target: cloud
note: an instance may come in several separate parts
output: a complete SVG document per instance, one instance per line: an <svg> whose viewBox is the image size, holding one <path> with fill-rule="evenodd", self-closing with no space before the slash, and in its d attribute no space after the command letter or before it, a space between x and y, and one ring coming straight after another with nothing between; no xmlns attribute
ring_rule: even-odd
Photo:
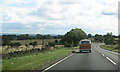
<svg viewBox="0 0 120 72"><path fill-rule="evenodd" d="M117 13L118 1L112 0L107 1L103 0L90 0L92 1L86 0L63 0L65 1L57 0L28 0L30 1L24 0L20 0L18 1L14 0L8 1L10 0L5 0L1 2L0 7L0 16L2 20L3 21L0 21L3 24L5 24L3 28L3 32L11 32L15 30L15 32L26 33L45 33L64 34L68 31L73 28L80 28L84 30L88 33L97 34L95 33L105 34L108 32L113 32L113 34L118 34L118 31L117 26L118 28L117 19Z"/></svg>
<svg viewBox="0 0 120 72"><path fill-rule="evenodd" d="M39 8L37 11L30 12L32 13L29 14L34 15L41 18L45 18L48 14L47 11L48 13L48 9L44 7Z"/></svg>
<svg viewBox="0 0 120 72"><path fill-rule="evenodd" d="M117 13L111 13L113 12L106 13L108 12L103 12L100 14L107 15L117 15Z"/></svg>

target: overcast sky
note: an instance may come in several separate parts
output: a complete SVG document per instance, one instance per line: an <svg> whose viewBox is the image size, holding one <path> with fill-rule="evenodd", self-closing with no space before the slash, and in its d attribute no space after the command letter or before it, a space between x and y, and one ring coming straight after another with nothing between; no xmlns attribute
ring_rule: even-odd
<svg viewBox="0 0 120 72"><path fill-rule="evenodd" d="M68 31L74 28L80 28L86 32L87 34L90 33L94 35L95 34L106 34L107 32L111 32L115 35L119 34L118 33L118 0L0 0L0 22L2 25L2 26L0 25L0 29L2 29L2 32L5 33L20 33L37 34L37 33L44 34L64 34Z"/></svg>

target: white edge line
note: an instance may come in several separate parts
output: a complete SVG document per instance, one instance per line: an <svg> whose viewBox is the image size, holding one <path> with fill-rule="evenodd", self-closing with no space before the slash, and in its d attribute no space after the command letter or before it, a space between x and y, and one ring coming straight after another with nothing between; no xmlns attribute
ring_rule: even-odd
<svg viewBox="0 0 120 72"><path fill-rule="evenodd" d="M73 55L73 54L70 55L61 60L50 66L41 72L44 72L48 70L59 63Z"/></svg>
<svg viewBox="0 0 120 72"><path fill-rule="evenodd" d="M107 59L115 65L116 65L116 63L110 59L111 58L106 57Z"/></svg>

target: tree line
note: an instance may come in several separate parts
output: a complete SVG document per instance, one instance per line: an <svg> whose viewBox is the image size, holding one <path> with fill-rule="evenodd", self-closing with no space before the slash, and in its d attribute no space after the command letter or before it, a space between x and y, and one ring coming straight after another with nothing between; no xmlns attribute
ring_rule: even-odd
<svg viewBox="0 0 120 72"><path fill-rule="evenodd" d="M3 35L2 38L3 45L9 45L10 44L12 46L18 46L21 44L17 42L18 43L13 43L15 44L8 42L11 40L20 40L35 39L61 39L59 43L64 45L66 47L73 47L78 46L80 40L85 39L93 38L94 40L94 42L104 42L106 44L110 44L114 45L117 44L118 41L115 41L116 36L112 35L112 33L108 33L104 35L96 34L93 36L90 34L87 35L82 29L76 28L74 29L72 29L64 35L62 35L52 36L48 34L49 35L44 35L38 34L34 36L32 36L28 34L14 35ZM56 42L49 42L50 47L51 46L55 46L53 45L58 44L58 41L54 41Z"/></svg>
<svg viewBox="0 0 120 72"><path fill-rule="evenodd" d="M120 38L118 36L112 35L112 32L106 34L105 35L95 34L95 36L93 36L90 34L88 34L88 38L94 38L94 42L102 42L106 44L110 44L113 45L118 44L118 40L115 40L115 38Z"/></svg>
<svg viewBox="0 0 120 72"><path fill-rule="evenodd" d="M60 39L65 35L59 35L53 36L49 34L45 35L38 34L34 36L33 35L25 34L21 34L19 35L2 35L2 40L6 39L13 40L23 40L36 39Z"/></svg>

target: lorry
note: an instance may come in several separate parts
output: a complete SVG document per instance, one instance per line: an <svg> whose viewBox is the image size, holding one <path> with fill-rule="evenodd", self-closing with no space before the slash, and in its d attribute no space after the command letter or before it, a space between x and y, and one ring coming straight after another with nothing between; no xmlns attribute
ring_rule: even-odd
<svg viewBox="0 0 120 72"><path fill-rule="evenodd" d="M91 54L91 40L85 39L84 39L80 41L79 44L79 50L80 52L85 51L89 51Z"/></svg>

